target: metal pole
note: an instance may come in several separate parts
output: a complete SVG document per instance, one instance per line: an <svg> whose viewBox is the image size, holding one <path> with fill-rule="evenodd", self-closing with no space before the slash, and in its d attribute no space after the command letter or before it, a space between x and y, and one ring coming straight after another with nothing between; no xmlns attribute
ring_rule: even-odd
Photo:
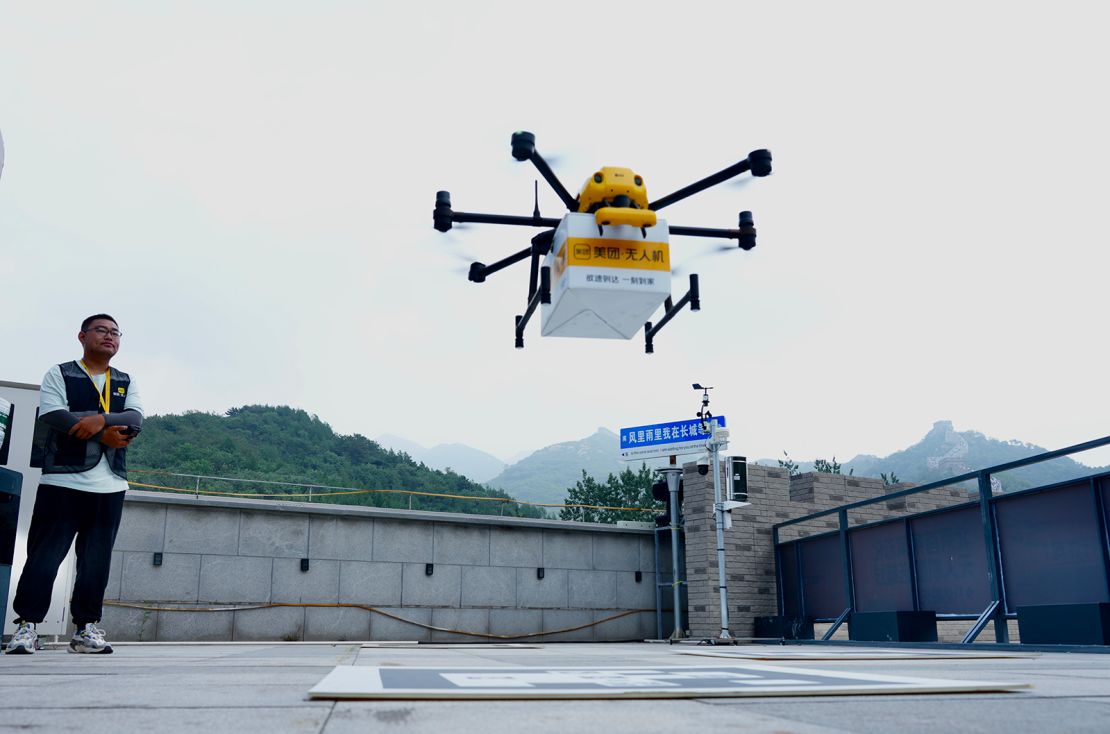
<svg viewBox="0 0 1110 734"><path fill-rule="evenodd" d="M855 608L854 582L849 539L848 534L849 524L846 510L840 510L838 514L838 522L839 544L842 567L845 603L848 609L854 612Z"/></svg>
<svg viewBox="0 0 1110 734"><path fill-rule="evenodd" d="M720 639L730 639L727 594L727 580L725 564L724 529L724 510L721 491L719 456L719 442L711 437L710 442L711 464L710 468L713 474L713 481L715 516L718 570L720 601ZM717 426L713 424L713 431Z"/></svg>
<svg viewBox="0 0 1110 734"><path fill-rule="evenodd" d="M1005 615L1004 592L1000 577L1001 573L997 545L997 530L992 510L990 474L986 471L980 471L978 477L978 483L981 519L987 560L987 575L991 600L999 604L994 616L995 638L997 643L1009 643L1007 619Z"/></svg>
<svg viewBox="0 0 1110 734"><path fill-rule="evenodd" d="M199 475L196 479L195 490L195 499L199 499L200 478Z"/></svg>
<svg viewBox="0 0 1110 734"><path fill-rule="evenodd" d="M660 528L657 526L653 532L654 568L656 569L655 586L656 622L657 639L663 639L662 602L661 574L660 551Z"/></svg>
<svg viewBox="0 0 1110 734"><path fill-rule="evenodd" d="M678 500L680 477L682 470L676 467L669 467L658 470L665 475L669 494L672 567L672 583L674 618L674 629L670 639L680 639L686 636L682 626L681 613L680 576L678 522L679 504Z"/></svg>

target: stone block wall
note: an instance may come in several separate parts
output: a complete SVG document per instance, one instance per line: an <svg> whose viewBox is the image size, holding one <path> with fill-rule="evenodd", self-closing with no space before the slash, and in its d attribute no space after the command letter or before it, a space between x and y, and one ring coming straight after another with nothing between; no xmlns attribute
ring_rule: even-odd
<svg viewBox="0 0 1110 734"><path fill-rule="evenodd" d="M887 487L878 479L811 472L790 478L787 470L750 464L748 470L749 507L733 510L733 527L724 532L730 630L735 637L751 637L754 633L754 617L777 614L777 594L772 526L784 521L912 486L908 484ZM712 476L699 476L693 463L684 466L684 512L686 528L687 578L689 590L689 630L692 637L716 637L720 630L720 607ZM848 518L850 527L967 502L975 498L963 489L947 487L850 511ZM834 515L782 529L780 540L785 541L838 529L838 518ZM727 488L724 462L722 462L721 488Z"/></svg>
<svg viewBox="0 0 1110 734"><path fill-rule="evenodd" d="M498 635L532 635L519 641L589 640L604 641L637 640L655 636L655 576L652 531L603 525L318 504L203 498L129 491L113 556L103 624L115 640L373 640L486 641L496 639L460 634L451 630ZM159 608L155 610L112 605L112 601ZM161 553L161 565L154 565L154 553ZM379 611L345 605L365 605Z"/></svg>

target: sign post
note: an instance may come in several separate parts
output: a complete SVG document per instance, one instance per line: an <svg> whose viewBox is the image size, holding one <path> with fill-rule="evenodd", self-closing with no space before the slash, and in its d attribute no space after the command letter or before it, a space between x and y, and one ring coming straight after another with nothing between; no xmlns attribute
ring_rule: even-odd
<svg viewBox="0 0 1110 734"><path fill-rule="evenodd" d="M706 440L714 429L723 429L725 422L724 416L713 416L707 425L700 418L624 428L620 429L620 458L624 461L650 458L671 457L672 465L657 471L664 476L668 487L672 565L672 586L674 617L674 629L671 635L672 640L685 638L681 616L681 590L678 529L679 503L678 499L682 468L673 465L676 456L686 454L700 454L706 451ZM723 545L719 539L718 546Z"/></svg>
<svg viewBox="0 0 1110 734"><path fill-rule="evenodd" d="M676 466L671 466L657 471L664 475L668 487L672 566L672 587L674 618L674 628L670 637L671 641L683 638L685 634L682 624L681 611L681 598L680 589L682 583L679 579L678 519L679 505L679 491L682 469Z"/></svg>
<svg viewBox="0 0 1110 734"><path fill-rule="evenodd" d="M720 477L719 450L727 447L728 429L719 428L716 424L711 424L711 435L705 444L711 455L710 469L713 477L714 502L720 602L720 630L719 639L730 640L727 594L727 578L725 566L724 530L726 512L722 497Z"/></svg>

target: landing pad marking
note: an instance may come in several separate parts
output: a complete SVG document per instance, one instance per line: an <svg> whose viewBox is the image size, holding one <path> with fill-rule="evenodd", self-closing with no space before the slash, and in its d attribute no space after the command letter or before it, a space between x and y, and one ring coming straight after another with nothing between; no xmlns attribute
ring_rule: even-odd
<svg viewBox="0 0 1110 734"><path fill-rule="evenodd" d="M936 679L770 666L755 663L742 665L605 667L388 667L340 665L336 667L308 693L313 699L564 699L677 698L902 694L909 693L1000 692L1029 687L1025 684Z"/></svg>

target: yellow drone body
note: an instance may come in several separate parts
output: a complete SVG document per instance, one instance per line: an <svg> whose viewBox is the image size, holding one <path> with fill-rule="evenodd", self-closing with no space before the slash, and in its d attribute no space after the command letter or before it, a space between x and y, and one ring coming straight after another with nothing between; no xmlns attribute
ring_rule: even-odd
<svg viewBox="0 0 1110 734"><path fill-rule="evenodd" d="M656 214L648 208L649 203L643 179L630 169L621 167L603 167L585 182L578 196L578 213L594 213L597 225L630 225L640 228L656 226L657 221Z"/></svg>

